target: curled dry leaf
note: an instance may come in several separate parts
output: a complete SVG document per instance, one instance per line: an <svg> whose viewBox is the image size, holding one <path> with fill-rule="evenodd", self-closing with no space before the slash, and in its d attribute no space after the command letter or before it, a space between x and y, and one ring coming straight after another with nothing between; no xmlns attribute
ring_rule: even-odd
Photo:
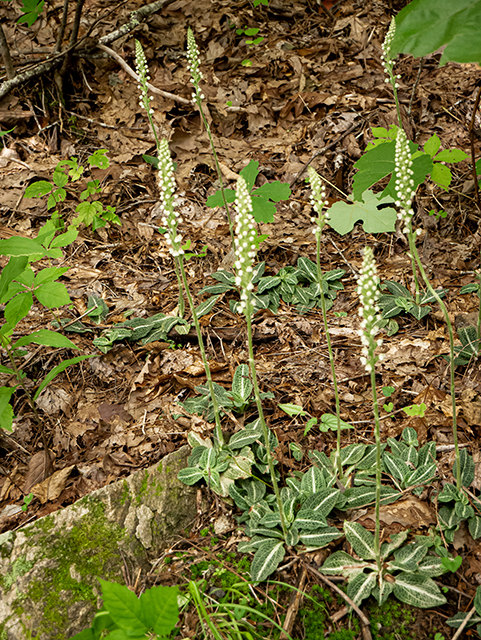
<svg viewBox="0 0 481 640"><path fill-rule="evenodd" d="M24 484L23 490L25 494L29 493L32 487L42 482L52 474L53 468L54 455L49 451L42 450L32 456L29 462Z"/></svg>

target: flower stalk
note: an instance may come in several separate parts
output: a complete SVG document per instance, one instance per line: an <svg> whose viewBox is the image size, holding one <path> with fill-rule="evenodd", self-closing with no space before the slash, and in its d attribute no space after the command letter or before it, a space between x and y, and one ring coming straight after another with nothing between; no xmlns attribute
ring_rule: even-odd
<svg viewBox="0 0 481 640"><path fill-rule="evenodd" d="M169 246L169 251L173 257L176 264L176 272L179 278L179 284L185 291L196 330L203 363L213 407L215 419L215 437L218 447L222 446L224 441L221 426L219 408L203 340L201 329L194 302L189 288L183 260L182 236L177 227L184 221L176 208L177 197L175 193L176 187L174 175L174 168L167 141L163 139L160 144L159 159L159 184L161 204L163 212L162 224L167 228L166 239Z"/></svg>
<svg viewBox="0 0 481 640"><path fill-rule="evenodd" d="M365 247L363 262L359 277L357 290L360 298L360 305L359 314L361 318L361 327L359 331L362 345L362 351L361 362L370 377L373 401L373 410L375 426L376 460L375 520L374 548L376 563L381 576L382 565L380 547L380 510L381 488L381 448L379 406L376 388L375 371L375 366L377 362L383 359L383 355L376 356L376 348L382 345L382 339L375 340L377 331L376 324L380 319L380 312L377 303L379 295L379 278L377 274L377 269L371 247Z"/></svg>
<svg viewBox="0 0 481 640"><path fill-rule="evenodd" d="M331 341L327 317L326 302L324 291L324 280L320 262L320 255L321 235L324 227L329 217L328 211L323 211L328 204L326 197L326 192L324 184L315 170L309 165L308 172L312 193L310 202L314 210L317 214L317 218L315 217L311 218L311 222L316 225L313 230L316 240L316 254L317 276L321 299L321 308L324 328L327 344L334 390L337 425L336 456L336 461L338 476L342 482L343 474L341 459L341 430L340 403L334 357Z"/></svg>
<svg viewBox="0 0 481 640"><path fill-rule="evenodd" d="M200 68L200 56L193 32L189 26L187 33L187 53L188 65L191 76L191 82L193 86L192 101L197 107L199 111L208 136L213 156L223 200L228 220L231 237L234 246L234 230L229 207L225 194L225 190L222 177L222 174L210 126L203 109L202 102L205 98L200 87L200 82L204 79Z"/></svg>
<svg viewBox="0 0 481 640"><path fill-rule="evenodd" d="M253 310L251 297L254 286L252 281L253 275L253 264L257 251L255 220L252 214L252 202L244 177L239 177L237 183L235 208L237 216L236 221L236 230L234 247L236 258L235 266L236 274L236 285L241 289L241 297L239 311L245 315L247 327L247 337L250 369L254 393L266 450L270 475L279 511L282 529L285 538L287 531L282 501L276 477L269 437L270 433L265 420L257 377L253 348L252 325L251 321Z"/></svg>

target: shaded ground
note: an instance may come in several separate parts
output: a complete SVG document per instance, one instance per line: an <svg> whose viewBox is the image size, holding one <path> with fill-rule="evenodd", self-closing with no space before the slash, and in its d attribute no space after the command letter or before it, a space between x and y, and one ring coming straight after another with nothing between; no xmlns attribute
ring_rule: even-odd
<svg viewBox="0 0 481 640"><path fill-rule="evenodd" d="M39 177L49 179L58 161L76 155L81 165L96 148L108 148L109 169L91 171L102 183L102 205L115 206L123 224L92 232L84 228L77 242L67 250L65 280L75 307L60 316L73 319L85 313L89 294L103 298L110 312L100 326L83 317L91 332L72 337L83 353L100 354L59 376L42 395L39 404L46 421L39 427L20 392L15 397L15 432L1 434L0 527L5 531L71 503L86 493L153 463L185 442L191 427L204 434L213 427L194 415L177 418L176 400L195 395L194 387L206 381L194 335L174 335L175 348L167 341L146 344L119 342L103 356L92 344L93 337L129 316L148 317L160 312L174 315L179 295L174 271L162 233L155 172L141 157L155 152L154 140L138 101L138 86L112 58L97 53L74 59L75 73L64 81L65 107L60 107L58 90L48 74L0 100L0 120L3 129L17 128L4 139L16 163L3 156L0 236L33 235L49 215L44 201L22 198L26 185ZM251 158L261 163L257 185L276 179L291 184L292 198L278 205L275 223L260 226L268 236L258 258L266 262L266 275L273 275L302 256L314 258L309 199L303 173L309 162L340 191L350 194L354 164L372 138L371 127L396 123L395 106L380 63L380 46L391 17L404 5L396 2L339 2L332 21L316 2L272 2L254 10L249 2L175 1L111 45L133 69L134 36L144 45L153 85L184 99L190 97L185 51L186 28L192 27L201 51L208 109L218 154L228 186ZM319 309L300 315L293 306L282 304L278 313L260 312L255 318L257 367L263 391L272 391L276 398L265 403L268 420L281 442L277 454L285 474L308 463L294 459L290 445L330 452L336 435L314 428L304 437L304 424L278 409L278 403L296 403L317 418L334 410L334 397ZM442 478L449 479L453 458L447 364L440 356L448 351L447 332L441 315L435 310L423 321L401 316L399 333L385 339L386 358L378 377L379 388L393 386L394 413L383 415L382 438L397 436L406 425L417 429L420 445L430 439L445 447L439 468ZM398 234L368 235L360 225L344 237L329 229L323 236L322 269L345 268L344 286L329 314L336 356L343 419L356 428L344 433L344 443L374 441L368 380L360 365L355 278L366 243L374 247L382 280L395 280L410 288L410 266L404 238ZM190 259L187 272L193 293L214 282L209 274L231 265L229 228L223 211L204 207L205 199L219 188L207 137L194 107L155 95L154 121L160 135L169 138L182 198L185 232L196 252L207 246L206 257ZM425 230L417 246L434 285L448 289L447 302L452 315L477 311L475 295L459 296L459 287L474 280L481 241L468 161L453 167L454 180L448 193L428 182L416 194L418 218ZM479 72L474 65L449 64L438 69L439 53L422 61L402 56L395 70L401 74L400 95L407 134L420 145L437 132L443 148L469 149L468 129ZM236 366L247 359L243 318L231 312L227 293L202 321L215 380L229 389ZM422 614L408 624L412 637L430 637L455 610L467 608L481 574L480 547L461 529L454 546L467 560L450 580L452 605L437 613ZM58 2L30 28L13 24L10 6L1 9L15 65L39 60L56 39ZM477 362L459 369L456 381L461 439L478 462L478 435L481 424L480 377ZM384 537L406 527L420 533L436 523L428 491L402 509L387 508L383 515ZM31 388L47 370L69 355L32 347L23 364ZM127 3L99 23L89 37L98 38L120 27L140 4ZM215 499L211 513L199 515L198 532L225 515L235 530L229 506ZM19 328L21 334L50 326L54 317L37 307ZM191 563L204 559L201 536L179 546ZM73 185L59 211L68 220L77 204L81 188ZM88 2L84 9L86 25L106 12L101 2ZM400 409L415 402L428 405L424 418L407 418ZM240 29L256 27L263 42L249 47ZM303 572L296 562L279 576L295 585ZM253 415L249 412L226 421L226 431L235 431ZM44 429L53 457L47 465L38 429ZM30 490L37 496L26 513L18 510ZM233 543L225 534L212 546L212 554ZM68 467L70 471L49 491L52 475ZM185 560L173 560L173 576L184 571ZM372 513L363 511L357 520L372 527ZM343 606L335 599L326 605L331 616ZM332 187L328 193L331 204L343 197ZM445 219L427 215L431 209L448 212ZM293 637L304 637L301 624Z"/></svg>

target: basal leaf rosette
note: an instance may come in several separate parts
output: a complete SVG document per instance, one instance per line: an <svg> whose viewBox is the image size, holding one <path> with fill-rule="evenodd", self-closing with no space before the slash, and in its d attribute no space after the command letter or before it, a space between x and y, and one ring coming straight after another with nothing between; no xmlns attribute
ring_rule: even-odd
<svg viewBox="0 0 481 640"><path fill-rule="evenodd" d="M252 282L253 274L253 262L257 251L255 220L252 214L252 202L246 182L243 177L239 177L237 184L235 206L237 214L235 234L235 249L236 261L234 265L236 272L235 284L241 289L241 298L239 307L239 311L246 314L250 295L254 287Z"/></svg>

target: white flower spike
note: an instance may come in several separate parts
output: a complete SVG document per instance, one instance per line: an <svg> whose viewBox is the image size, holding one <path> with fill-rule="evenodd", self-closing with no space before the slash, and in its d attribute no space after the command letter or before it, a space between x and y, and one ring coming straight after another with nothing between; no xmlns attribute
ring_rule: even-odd
<svg viewBox="0 0 481 640"><path fill-rule="evenodd" d="M237 212L236 227L235 249L236 261L234 265L236 272L236 278L235 283L241 290L240 312L246 313L250 294L254 287L252 282L253 272L253 264L257 250L255 220L252 214L252 202L245 179L241 175L237 182L235 207Z"/></svg>
<svg viewBox="0 0 481 640"><path fill-rule="evenodd" d="M138 87L141 91L139 105L145 109L149 115L153 115L153 110L151 106L151 101L153 98L148 96L148 81L150 79L147 62L141 43L137 40L135 40L135 62L137 74L139 75L140 81Z"/></svg>
<svg viewBox="0 0 481 640"><path fill-rule="evenodd" d="M311 218L311 222L317 226L312 230L315 236L321 233L324 226L329 217L329 211L323 211L324 208L328 206L328 202L326 198L326 191L325 186L317 172L309 165L308 170L309 181L311 186L311 195L310 202L314 210L317 214L317 218Z"/></svg>
<svg viewBox="0 0 481 640"><path fill-rule="evenodd" d="M203 80L203 75L199 68L200 66L200 54L191 28L189 26L187 33L187 51L188 65L191 76L191 83L193 84L194 90L192 94L192 102L200 106L201 101L205 96L203 95L199 85L201 80Z"/></svg>
<svg viewBox="0 0 481 640"><path fill-rule="evenodd" d="M182 248L182 236L177 229L182 220L179 213L175 208L177 196L175 195L176 185L174 174L174 166L171 157L167 140L163 139L160 143L159 152L158 179L162 212L163 212L162 223L167 229L166 240L169 246L169 251L173 257L180 257L184 252Z"/></svg>
<svg viewBox="0 0 481 640"><path fill-rule="evenodd" d="M377 274L377 269L372 250L370 247L365 247L363 263L359 277L357 291L360 298L360 305L359 314L362 319L359 334L362 345L362 351L361 362L368 373L372 372L374 367L377 362L383 359L382 354L376 357L375 352L376 348L382 345L382 340L375 340L375 336L377 332L375 325L380 319L380 312L377 302L379 295L378 284L379 286L379 278Z"/></svg>
<svg viewBox="0 0 481 640"><path fill-rule="evenodd" d="M407 138L404 129L399 129L397 133L395 148L395 172L396 176L395 185L397 199L395 204L399 208L398 217L404 225L403 232L408 233L412 230L411 222L414 212L412 208L412 201L415 193L412 166L412 158Z"/></svg>

